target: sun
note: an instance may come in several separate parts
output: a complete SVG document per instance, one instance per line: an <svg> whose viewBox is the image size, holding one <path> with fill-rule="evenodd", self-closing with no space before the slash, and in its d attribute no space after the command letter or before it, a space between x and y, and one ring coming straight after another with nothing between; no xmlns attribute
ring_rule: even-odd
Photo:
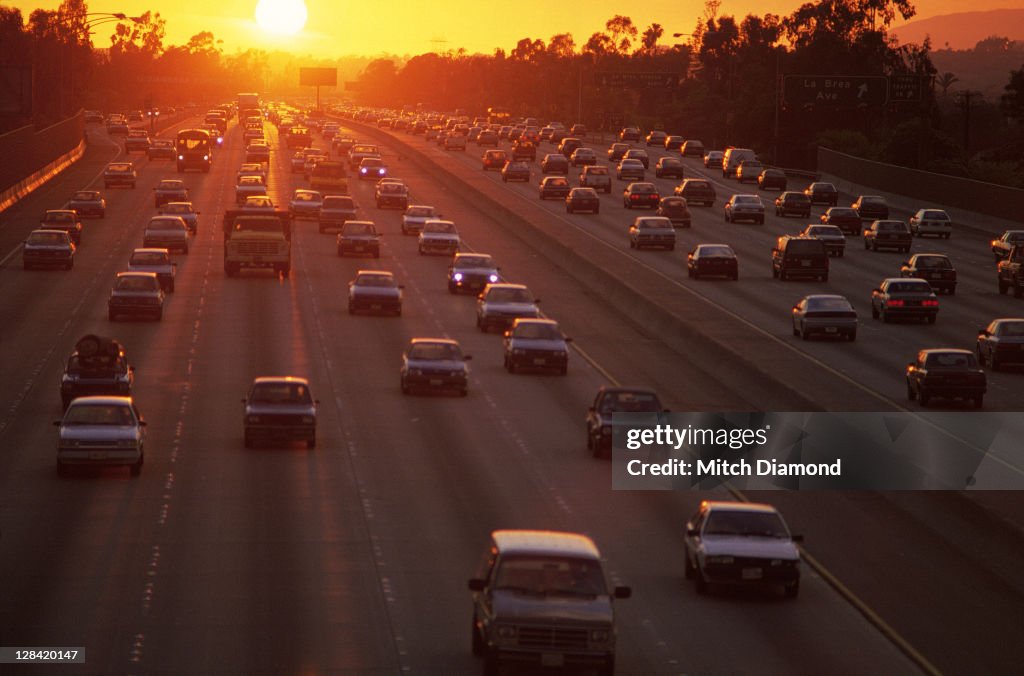
<svg viewBox="0 0 1024 676"><path fill-rule="evenodd" d="M258 24L263 30L271 33L287 35L293 35L301 31L307 20L307 10L304 0L259 0L255 10L255 17Z"/></svg>

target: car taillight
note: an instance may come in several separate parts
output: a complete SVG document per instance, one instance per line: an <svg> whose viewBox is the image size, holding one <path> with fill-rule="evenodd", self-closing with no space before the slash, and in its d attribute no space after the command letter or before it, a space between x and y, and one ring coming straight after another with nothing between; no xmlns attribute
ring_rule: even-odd
<svg viewBox="0 0 1024 676"><path fill-rule="evenodd" d="M925 300L922 302L922 306L927 307L938 307L940 302L936 299L933 300Z"/></svg>
<svg viewBox="0 0 1024 676"><path fill-rule="evenodd" d="M640 199L641 196L637 194L634 194L630 196L631 201L632 200L635 200Z"/></svg>
<svg viewBox="0 0 1024 676"><path fill-rule="evenodd" d="M890 307L902 307L906 304L904 300L898 300L890 299L887 304Z"/></svg>

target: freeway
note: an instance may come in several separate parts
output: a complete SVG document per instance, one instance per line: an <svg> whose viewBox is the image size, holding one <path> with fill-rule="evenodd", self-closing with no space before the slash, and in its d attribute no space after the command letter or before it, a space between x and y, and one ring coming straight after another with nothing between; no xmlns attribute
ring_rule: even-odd
<svg viewBox="0 0 1024 676"><path fill-rule="evenodd" d="M916 667L816 574L808 569L797 602L753 594L698 596L682 577L682 526L700 501L725 492L645 493L611 492L607 464L587 457L581 419L596 388L610 379L653 385L676 411L758 406L761 383L718 379L698 357L679 352L654 329L624 318L611 304L508 230L472 189L457 189L392 146L385 150L394 174L408 181L415 200L434 204L455 221L470 248L495 254L506 277L529 284L590 360L574 353L568 376L508 375L501 366L500 337L475 330L472 298L447 293L444 258L417 256L415 240L399 234L399 213L373 209L372 183L352 181L361 212L384 232L381 260L336 257L332 238L305 221L295 228L293 274L287 281L260 271L229 279L223 274L217 218L232 203L234 172L242 160L241 133L234 127L210 174L185 176L202 218L188 256L177 256L179 280L161 323L106 321L105 295L153 211L150 187L175 172L166 165L142 162L137 190L110 190L107 219L89 222L74 272L22 271L15 258L0 270L0 313L4 326L0 387L0 645L86 647L86 673L475 673L480 666L469 654L470 605L464 581L473 574L491 530L510 526L585 531L599 544L616 581L634 586L634 597L619 604L619 674L830 673L910 673ZM944 672L1007 672L1023 659L1013 623L1024 593L1015 573L1024 559L1018 534L955 494L777 494L753 496L779 504L795 531L807 534L807 548ZM137 480L117 468L56 478L52 421L61 415L57 385L63 360L80 334L113 334L124 343L137 370L137 402L148 423L146 466ZM240 400L254 375L308 375L320 403L318 448L242 448ZM405 396L398 389L399 354L410 336L453 336L474 356L469 398ZM346 284L358 269L378 266L394 271L406 288L406 305L401 318L351 317L345 311ZM113 151L98 144L81 164L4 216L9 245L33 227L33 217L91 179ZM275 142L270 178L270 194L280 204L302 181ZM544 228L565 228L561 213L534 215L525 201L521 210ZM608 221L606 237L622 225Z"/></svg>

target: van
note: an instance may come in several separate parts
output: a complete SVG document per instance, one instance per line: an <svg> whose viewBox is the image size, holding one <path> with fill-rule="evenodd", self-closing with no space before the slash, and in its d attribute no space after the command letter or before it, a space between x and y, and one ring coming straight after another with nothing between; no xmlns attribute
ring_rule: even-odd
<svg viewBox="0 0 1024 676"><path fill-rule="evenodd" d="M792 277L804 276L817 278L823 281L827 281L829 272L829 257L825 242L815 237L783 235L779 237L775 246L772 250L772 272L774 277L784 281Z"/></svg>
<svg viewBox="0 0 1024 676"><path fill-rule="evenodd" d="M573 533L525 530L501 530L493 532L476 577L469 581L469 588L473 593L472 652L485 660L484 674L497 674L503 662L538 669L544 667L597 669L600 674L614 674L615 642L614 600L630 598L630 587L609 588L598 549L589 537Z"/></svg>
<svg viewBox="0 0 1024 676"><path fill-rule="evenodd" d="M740 163L746 160L756 160L756 155L752 149L730 147L726 149L722 162L722 174L724 178L730 178L735 177Z"/></svg>

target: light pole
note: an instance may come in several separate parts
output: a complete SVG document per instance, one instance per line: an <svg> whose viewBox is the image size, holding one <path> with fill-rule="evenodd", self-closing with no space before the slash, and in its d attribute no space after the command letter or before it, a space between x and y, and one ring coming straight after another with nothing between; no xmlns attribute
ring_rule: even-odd
<svg viewBox="0 0 1024 676"><path fill-rule="evenodd" d="M71 22L72 17L67 16L63 17L65 24L72 32L73 41L69 63L69 84L70 96L73 103L77 101L75 94L75 51L79 44L79 38L85 36L85 46L90 46L89 36L92 32L91 28L108 23L127 21L139 24L145 20L137 16L130 17L123 13L90 12L83 15L84 20L79 24ZM63 100L64 94L62 89L60 94L61 100L61 114L63 114L64 108Z"/></svg>

